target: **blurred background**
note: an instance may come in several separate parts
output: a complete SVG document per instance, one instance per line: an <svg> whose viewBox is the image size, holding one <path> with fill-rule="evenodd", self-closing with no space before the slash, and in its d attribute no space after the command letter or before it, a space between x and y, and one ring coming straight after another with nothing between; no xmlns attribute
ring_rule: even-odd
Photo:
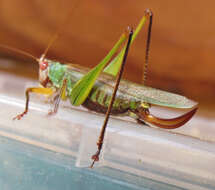
<svg viewBox="0 0 215 190"><path fill-rule="evenodd" d="M48 52L47 57L64 61L77 63L83 66L92 67L96 65L106 54L112 47L127 26L136 26L143 15L145 9L150 8L154 14L154 19L152 31L150 58L150 63L148 69L148 78L147 85L169 91L178 93L186 96L200 103L200 107L213 117L215 105L215 67L214 63L215 57L215 20L214 9L215 3L211 0L202 1L198 0L192 0L188 1L184 0L179 1L165 0L161 1L151 0L120 0L116 1L112 0L45 0L0 0L0 43L26 51L38 57L42 54L53 36L59 30L59 36L53 44ZM144 63L146 34L146 26L134 43L129 53L127 67L125 71L125 78L140 83L142 78L142 64ZM30 59L17 53L10 52L1 48L0 52L2 59L9 56L19 60L18 64L11 65L1 62L0 71L12 72L17 75L37 79L38 65Z"/></svg>

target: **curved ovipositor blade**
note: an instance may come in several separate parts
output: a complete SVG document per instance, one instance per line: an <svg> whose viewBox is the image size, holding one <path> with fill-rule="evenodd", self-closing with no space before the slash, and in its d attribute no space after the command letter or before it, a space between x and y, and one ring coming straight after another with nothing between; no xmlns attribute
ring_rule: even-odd
<svg viewBox="0 0 215 190"><path fill-rule="evenodd" d="M140 118L141 119L152 124L157 126L158 127L168 129L174 129L179 127L183 125L190 120L195 113L197 111L198 107L195 107L195 108L188 112L178 117L169 119L160 118L153 115L147 110L147 111L144 110L139 112L138 115Z"/></svg>

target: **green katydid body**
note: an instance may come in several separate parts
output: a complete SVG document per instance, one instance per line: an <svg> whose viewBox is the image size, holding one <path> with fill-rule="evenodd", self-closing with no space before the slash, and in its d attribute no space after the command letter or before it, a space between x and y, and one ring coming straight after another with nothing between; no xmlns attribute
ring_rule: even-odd
<svg viewBox="0 0 215 190"><path fill-rule="evenodd" d="M112 114L117 114L126 112L129 110L134 111L140 107L144 103L162 106L176 108L193 108L196 104L195 102L186 98L186 97L171 93L149 87L138 84L124 80L121 80L117 95L112 109ZM47 61L49 62L48 72L47 70L46 72L48 76L49 82L48 86L52 86L57 89L61 87L64 79L67 79L66 95L70 100L70 95L75 84L79 80L86 74L86 69L79 68L68 65L61 64L58 62ZM115 82L115 77L103 73L97 80L87 98L83 104L83 106L96 111L105 113L108 106L109 105Z"/></svg>
<svg viewBox="0 0 215 190"><path fill-rule="evenodd" d="M52 94L56 91L58 93L54 111L56 114L60 98L64 99L69 98L72 105L77 106L82 105L97 112L107 113L106 112L110 104L113 93L113 89L115 86L115 78L121 66L125 53L126 48L125 45L115 58L111 60L113 56L126 39L126 35L123 33L120 38L106 56L102 59L100 63L90 70L85 68L81 68L77 66L67 65L45 59L45 54L39 59L36 58L39 64L40 69L39 72L39 80L43 88L37 88L35 87L26 89L26 104L25 111L14 118L21 119L28 111L29 93L32 92L43 94ZM181 126L184 124L193 116L197 109L197 103L182 96L156 89L131 82L125 80L121 80L111 111L112 114L120 114L130 112L134 113L139 121L145 121L162 128L173 129ZM176 118L168 119L164 119L153 116L149 111L150 105L155 105L174 108L192 108L192 110L185 114ZM152 23L152 14L148 9L136 29L131 40L131 44L133 42L146 20L146 15L150 15L150 23ZM148 46L145 54L148 56ZM147 43L149 46L149 41Z"/></svg>
<svg viewBox="0 0 215 190"><path fill-rule="evenodd" d="M147 9L135 31L131 29L128 40L127 45L123 47L116 57L111 60L111 59L126 39L126 34L123 34L106 56L102 59L100 63L90 70L82 67L70 65L65 65L60 63L45 59L46 50L39 60L33 56L21 51L16 51L29 56L38 61L39 65L39 80L42 87L34 87L26 89L26 104L24 112L16 116L14 119L20 119L28 112L29 100L29 92L51 95L56 91L54 110L50 113L56 113L59 105L60 99L69 99L72 105L77 106L82 105L91 110L102 113L106 113L105 118L97 144L99 150L92 156L93 162L91 167L93 167L94 162L99 160L99 156L102 148L105 132L110 114L121 114L128 113L127 115L133 116L142 123L147 122L161 128L170 129L174 129L183 125L190 120L197 110L197 103L183 96L167 92L131 82L121 79L122 74L129 48L146 21L146 17L149 16L149 23L144 70L144 80L145 82L147 67L152 21L152 12ZM173 108L184 108L188 109L192 108L192 110L176 118L167 119L159 118L149 113L149 109L151 105L155 105ZM117 81L114 80L118 72ZM8 49L13 50L15 49L6 47Z"/></svg>

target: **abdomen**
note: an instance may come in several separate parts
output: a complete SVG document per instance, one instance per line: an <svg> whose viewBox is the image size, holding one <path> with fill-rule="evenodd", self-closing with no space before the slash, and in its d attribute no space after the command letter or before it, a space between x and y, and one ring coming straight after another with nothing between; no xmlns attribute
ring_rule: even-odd
<svg viewBox="0 0 215 190"><path fill-rule="evenodd" d="M88 109L100 113L106 113L108 107L110 103L113 91L113 88L101 82L97 82L94 86L91 92L86 100L82 105ZM129 109L133 110L134 108L135 110L139 103L134 100L127 98L118 91L111 111L111 114L114 115L126 113Z"/></svg>

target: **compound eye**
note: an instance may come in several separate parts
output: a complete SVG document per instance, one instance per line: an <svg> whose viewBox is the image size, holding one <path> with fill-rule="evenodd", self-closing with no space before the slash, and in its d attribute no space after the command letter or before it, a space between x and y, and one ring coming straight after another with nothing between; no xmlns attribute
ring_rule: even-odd
<svg viewBox="0 0 215 190"><path fill-rule="evenodd" d="M48 62L46 61L41 61L39 64L39 66L41 70L45 70L48 66Z"/></svg>

